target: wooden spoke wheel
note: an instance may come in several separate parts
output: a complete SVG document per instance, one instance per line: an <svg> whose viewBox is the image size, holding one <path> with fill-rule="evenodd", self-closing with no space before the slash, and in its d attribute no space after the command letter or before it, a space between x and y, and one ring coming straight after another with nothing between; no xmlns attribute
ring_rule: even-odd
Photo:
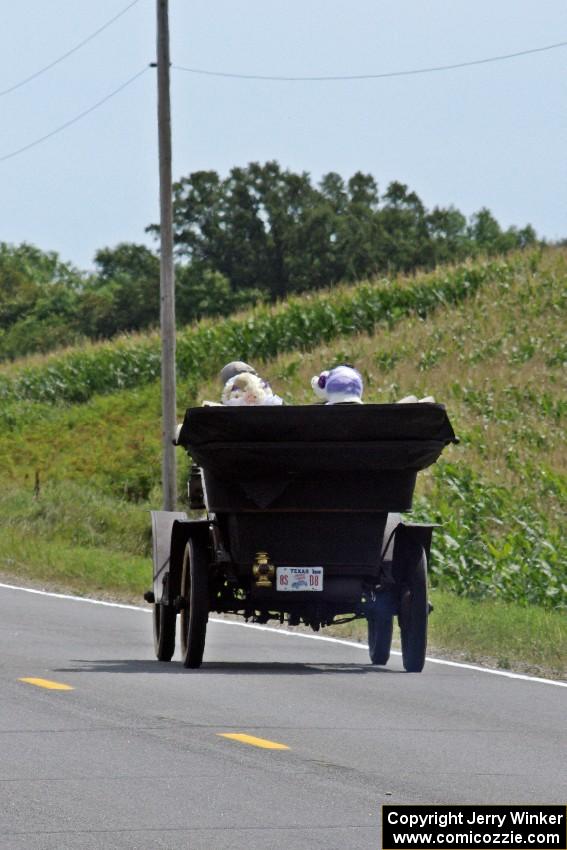
<svg viewBox="0 0 567 850"><path fill-rule="evenodd" d="M420 547L419 552L412 561L406 565L404 586L401 593L398 619L400 628L403 666L407 672L421 672L425 663L427 640L428 603L427 596L427 560L424 550Z"/></svg>
<svg viewBox="0 0 567 850"><path fill-rule="evenodd" d="M158 660L168 662L172 659L175 649L176 611L174 607L160 603L155 603L153 607L153 624L154 646L155 653Z"/></svg>
<svg viewBox="0 0 567 850"><path fill-rule="evenodd" d="M393 615L372 612L368 617L368 642L370 659L373 664L380 665L386 665L389 659L391 647L393 628Z"/></svg>
<svg viewBox="0 0 567 850"><path fill-rule="evenodd" d="M181 595L184 601L184 605L181 611L181 645L184 666L188 668L197 668L201 665L204 651L209 608L208 578L207 565L207 545L195 538L190 538L185 549L183 561L181 589Z"/></svg>

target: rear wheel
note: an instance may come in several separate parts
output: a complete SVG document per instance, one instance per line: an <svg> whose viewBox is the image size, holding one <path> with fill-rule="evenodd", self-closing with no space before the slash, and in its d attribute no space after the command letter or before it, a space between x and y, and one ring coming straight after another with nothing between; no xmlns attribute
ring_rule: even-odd
<svg viewBox="0 0 567 850"><path fill-rule="evenodd" d="M184 551L181 591L181 595L184 601L184 605L181 611L181 645L184 666L188 668L197 668L201 665L204 652L209 605L207 562L207 546L194 538L190 538Z"/></svg>
<svg viewBox="0 0 567 850"><path fill-rule="evenodd" d="M370 659L373 664L380 665L386 665L389 659L391 647L393 627L393 617L390 615L371 613L368 617L368 642Z"/></svg>
<svg viewBox="0 0 567 850"><path fill-rule="evenodd" d="M153 622L154 648L156 656L158 660L168 662L172 659L175 649L176 611L172 606L159 603L155 603L153 607Z"/></svg>
<svg viewBox="0 0 567 850"><path fill-rule="evenodd" d="M427 636L428 605L427 596L427 559L424 551L420 548L419 555L406 566L404 585L401 594L398 620L400 628L403 666L407 672L421 672L425 663Z"/></svg>

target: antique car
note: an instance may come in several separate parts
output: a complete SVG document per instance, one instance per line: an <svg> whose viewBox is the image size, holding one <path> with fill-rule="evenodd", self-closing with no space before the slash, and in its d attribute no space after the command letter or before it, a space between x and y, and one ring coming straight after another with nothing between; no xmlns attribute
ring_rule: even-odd
<svg viewBox="0 0 567 850"><path fill-rule="evenodd" d="M155 656L161 661L170 661L175 651L176 623L179 614L181 653L185 667L196 668L202 664L209 612L238 615L259 624L274 620L293 626L303 624L314 630L357 618L367 619L370 662L385 666L390 656L394 618L399 621L403 666L407 672L421 672L425 662L428 614L427 572L433 525L412 522L401 514L410 510L418 471L434 463L447 444L457 441L443 405L431 403L351 404L267 407L200 407L187 410L177 441L190 455L189 512L153 511L153 589L144 596L153 606Z"/></svg>

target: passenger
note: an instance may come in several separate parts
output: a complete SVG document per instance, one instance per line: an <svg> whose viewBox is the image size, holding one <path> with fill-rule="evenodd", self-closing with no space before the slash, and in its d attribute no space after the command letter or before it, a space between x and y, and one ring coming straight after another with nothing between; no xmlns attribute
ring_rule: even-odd
<svg viewBox="0 0 567 850"><path fill-rule="evenodd" d="M224 366L221 370L219 374L220 381L223 388L230 379L241 373L250 373L254 375L258 374L255 368L248 364L242 361L232 361Z"/></svg>
<svg viewBox="0 0 567 850"><path fill-rule="evenodd" d="M283 400L273 392L268 381L260 377L254 367L242 361L232 361L223 367L219 374L222 387L221 402L205 400L201 406L280 406L284 404Z"/></svg>
<svg viewBox="0 0 567 850"><path fill-rule="evenodd" d="M326 370L311 379L311 386L316 396L328 405L341 404L362 404L363 383L361 374L356 369L349 365L340 365L330 370Z"/></svg>
<svg viewBox="0 0 567 850"><path fill-rule="evenodd" d="M242 361L232 361L224 366L219 373L219 378L224 391L227 382L239 375L245 373L252 375L257 375L256 370L248 364ZM222 406L222 402L206 400L202 402L202 406L210 407L215 406ZM176 428L174 443L177 444L182 427L182 423L179 423Z"/></svg>
<svg viewBox="0 0 567 850"><path fill-rule="evenodd" d="M226 406L279 406L283 404L282 399L273 392L268 382L260 377L253 367L241 361L235 361L226 365L220 372L220 377L223 388L221 399L221 403Z"/></svg>
<svg viewBox="0 0 567 850"><path fill-rule="evenodd" d="M222 405L229 406L279 406L283 404L282 399L274 393L268 383L257 375L249 372L244 372L236 375L228 380L224 386L221 398Z"/></svg>
<svg viewBox="0 0 567 850"><path fill-rule="evenodd" d="M246 373L257 377L257 371L250 365L242 361L231 361L222 368L219 373L220 382L224 392L227 383L239 375ZM202 402L202 406L222 406L223 402L222 399L220 402L206 400Z"/></svg>
<svg viewBox="0 0 567 850"><path fill-rule="evenodd" d="M363 383L361 374L352 366L345 364L322 372L311 379L311 386L316 396L328 405L339 404L362 404ZM414 395L408 395L396 403L434 403L435 399L432 395L420 398Z"/></svg>

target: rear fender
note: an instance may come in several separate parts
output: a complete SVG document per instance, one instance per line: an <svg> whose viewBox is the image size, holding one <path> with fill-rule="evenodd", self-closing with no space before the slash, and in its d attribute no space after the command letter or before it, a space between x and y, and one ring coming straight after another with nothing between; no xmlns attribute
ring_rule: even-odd
<svg viewBox="0 0 567 850"><path fill-rule="evenodd" d="M425 552L428 563L430 552L433 529L438 526L434 524L408 523L401 521L396 529L395 534L393 557L393 569L395 580L399 582L404 582L406 567L421 557L421 551Z"/></svg>
<svg viewBox="0 0 567 850"><path fill-rule="evenodd" d="M155 603L171 604L180 593L181 577L184 549L191 533L207 536L209 524L207 520L195 521L189 520L186 513L169 511L152 511L153 588Z"/></svg>
<svg viewBox="0 0 567 850"><path fill-rule="evenodd" d="M167 590L168 602L172 602L180 595L184 553L189 537L199 537L204 544L208 541L209 531L209 520L189 520L184 518L174 520L171 530L171 540L169 564L169 575L167 583Z"/></svg>
<svg viewBox="0 0 567 850"><path fill-rule="evenodd" d="M165 511L151 511L152 531L153 579L153 588L155 603L169 602L168 586L169 582L171 547L172 529L175 522L187 520L187 515L181 512Z"/></svg>

